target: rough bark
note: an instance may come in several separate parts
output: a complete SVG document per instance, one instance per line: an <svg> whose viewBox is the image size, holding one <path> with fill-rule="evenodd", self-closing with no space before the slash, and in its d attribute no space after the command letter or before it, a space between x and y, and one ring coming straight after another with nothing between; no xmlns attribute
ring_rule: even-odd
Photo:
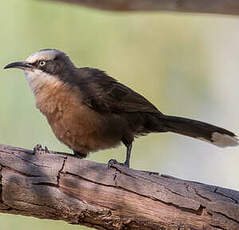
<svg viewBox="0 0 239 230"><path fill-rule="evenodd" d="M234 230L239 229L239 192L214 186L179 179L154 173L139 171L122 167L117 165L109 169L103 164L77 159L67 154L41 151L35 154L30 150L16 148L0 144L0 212L58 220L63 220L75 224L80 224L98 229L110 229L114 230L125 229L165 230L208 229L223 229Z"/></svg>
<svg viewBox="0 0 239 230"><path fill-rule="evenodd" d="M181 12L204 13L213 13L220 14L239 15L239 0L50 0L53 1L59 1L68 3L72 3L79 4L84 6L102 9L106 10L121 11L172 11Z"/></svg>

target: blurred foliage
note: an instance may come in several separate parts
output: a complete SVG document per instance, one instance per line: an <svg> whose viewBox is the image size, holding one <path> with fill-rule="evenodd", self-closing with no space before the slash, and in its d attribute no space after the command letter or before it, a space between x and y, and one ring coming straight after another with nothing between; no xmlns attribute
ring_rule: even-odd
<svg viewBox="0 0 239 230"><path fill-rule="evenodd" d="M239 52L238 41L239 37L238 26L239 22L237 18L202 15L154 13L118 13L99 11L71 5L30 0L10 0L1 2L0 15L0 51L0 67L12 61L23 60L32 53L43 48L56 48L66 52L77 66L87 66L96 67L104 70L109 74L142 94L151 101L164 113L198 119L220 125L239 133L238 112L238 64ZM239 159L238 149L219 149L206 143L171 134L153 134L136 140L133 151L132 166L140 169L158 171L181 177L238 189L238 167L236 163ZM32 148L35 144L40 143L58 151L70 151L55 138L46 120L35 107L34 98L21 71L15 70L4 71L0 69L0 143L29 148ZM16 229L20 230L37 229L54 230L87 229L83 227L73 226L60 222L44 220L38 220L28 217L9 216L0 214L1 228L11 230ZM125 151L124 146L90 155L90 159L103 162L115 157L120 160L125 159Z"/></svg>

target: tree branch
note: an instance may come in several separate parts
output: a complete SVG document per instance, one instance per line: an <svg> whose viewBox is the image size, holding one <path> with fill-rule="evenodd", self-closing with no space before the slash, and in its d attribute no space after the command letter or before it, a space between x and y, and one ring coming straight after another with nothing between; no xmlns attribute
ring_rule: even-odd
<svg viewBox="0 0 239 230"><path fill-rule="evenodd" d="M52 151L33 154L33 151L4 145L0 145L0 212L58 220L63 220L75 224L80 224L98 229L110 229L114 230L127 229L142 229L146 230L159 229L169 230L180 229L228 229L232 230L239 229L239 192L224 188L187 181L153 173L134 170L118 166L108 169L106 165L84 160L77 159L67 154L56 154Z"/></svg>
<svg viewBox="0 0 239 230"><path fill-rule="evenodd" d="M239 15L239 0L50 0L53 1L59 1L68 3L72 3L79 4L84 6L102 9L106 10L121 11L172 11L181 12L204 13L213 13L220 14Z"/></svg>

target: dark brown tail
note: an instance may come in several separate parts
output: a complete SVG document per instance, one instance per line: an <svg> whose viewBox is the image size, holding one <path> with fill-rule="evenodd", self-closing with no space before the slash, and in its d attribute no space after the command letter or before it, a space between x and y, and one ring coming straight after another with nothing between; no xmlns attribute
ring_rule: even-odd
<svg viewBox="0 0 239 230"><path fill-rule="evenodd" d="M198 121L180 117L170 116L161 116L159 119L162 121L163 127L166 131L177 133L209 142L220 147L233 146L235 146L239 144L239 140L237 139L235 134L225 129L206 123Z"/></svg>

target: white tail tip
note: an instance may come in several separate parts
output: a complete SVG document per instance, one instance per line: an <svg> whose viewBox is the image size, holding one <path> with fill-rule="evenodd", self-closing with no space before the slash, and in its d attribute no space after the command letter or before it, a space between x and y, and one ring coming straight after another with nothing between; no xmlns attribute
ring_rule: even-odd
<svg viewBox="0 0 239 230"><path fill-rule="evenodd" d="M230 136L226 134L222 134L217 132L215 132L212 134L211 141L212 139L212 144L213 144L220 147L234 146L239 145L239 139L235 136Z"/></svg>

